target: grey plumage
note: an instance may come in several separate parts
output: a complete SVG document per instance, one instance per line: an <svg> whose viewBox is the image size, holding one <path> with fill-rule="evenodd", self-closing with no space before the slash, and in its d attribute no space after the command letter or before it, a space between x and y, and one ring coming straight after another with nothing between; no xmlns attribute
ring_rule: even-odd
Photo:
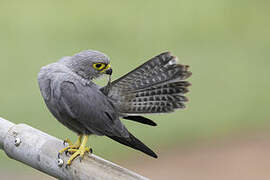
<svg viewBox="0 0 270 180"><path fill-rule="evenodd" d="M178 108L183 108L187 99L184 95L187 91L189 84L185 79L191 75L186 66L176 64L176 58L170 55L170 53L164 53L150 60L138 68L119 79L113 82L109 86L101 88L90 80L105 74L100 71L93 68L94 63L98 63L109 64L110 60L105 54L97 51L87 50L70 57L65 57L55 63L43 67L39 73L38 80L41 92L45 102L48 108L55 117L64 125L73 131L79 134L88 134L104 135L121 143L143 152L153 157L158 157L155 153L130 133L122 123L119 118L121 117L150 125L156 125L153 121L138 115L146 113L159 113L170 112Z"/></svg>

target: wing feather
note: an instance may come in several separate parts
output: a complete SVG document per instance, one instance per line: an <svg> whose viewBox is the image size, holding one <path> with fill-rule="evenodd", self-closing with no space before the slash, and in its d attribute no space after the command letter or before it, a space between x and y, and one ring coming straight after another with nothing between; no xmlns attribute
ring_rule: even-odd
<svg viewBox="0 0 270 180"><path fill-rule="evenodd" d="M61 89L60 106L64 108L63 111L69 114L72 119L74 119L80 123L85 127L91 132L95 132L96 134L105 135L123 136L124 137L128 136L128 132L124 126L118 118L115 110L112 104L108 101L106 96L99 91L99 89L92 87L88 86L84 86L80 83L73 82L69 81L64 81L61 85Z"/></svg>

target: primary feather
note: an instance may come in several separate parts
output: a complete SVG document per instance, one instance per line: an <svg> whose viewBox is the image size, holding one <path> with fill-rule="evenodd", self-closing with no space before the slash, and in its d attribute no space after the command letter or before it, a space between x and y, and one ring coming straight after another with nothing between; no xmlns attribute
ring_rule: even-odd
<svg viewBox="0 0 270 180"><path fill-rule="evenodd" d="M157 126L157 124L153 121L150 119L146 118L142 116L126 116L122 118L125 119L138 122L144 124L146 124L152 126Z"/></svg>

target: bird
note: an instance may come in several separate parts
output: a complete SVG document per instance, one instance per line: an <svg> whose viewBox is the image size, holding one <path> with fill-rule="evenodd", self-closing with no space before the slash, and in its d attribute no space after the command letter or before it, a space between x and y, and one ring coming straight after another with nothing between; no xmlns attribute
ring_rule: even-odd
<svg viewBox="0 0 270 180"><path fill-rule="evenodd" d="M132 134L128 130L120 119L129 120L152 126L158 125L152 120L143 116L145 114L160 114L173 112L178 109L183 109L188 99L185 95L189 90L187 89L191 84L186 80L192 73L188 70L189 66L178 63L178 58L169 52L162 53L152 58L125 75L111 82L111 76L113 72L110 62L110 58L104 53L94 50L84 50L72 56L66 56L55 62L41 68L38 74L38 82L41 94L48 109L57 120L69 129L77 134L79 139L73 144L68 138L63 141L69 145L62 149L57 153L61 154L65 152L71 155L66 164L71 165L72 161L78 157L82 160L86 153L92 153L92 148L87 147L87 143L89 135L105 136L122 144L142 152L154 158L158 158L157 154ZM94 80L104 75L109 75L108 83L103 87L95 83Z"/></svg>

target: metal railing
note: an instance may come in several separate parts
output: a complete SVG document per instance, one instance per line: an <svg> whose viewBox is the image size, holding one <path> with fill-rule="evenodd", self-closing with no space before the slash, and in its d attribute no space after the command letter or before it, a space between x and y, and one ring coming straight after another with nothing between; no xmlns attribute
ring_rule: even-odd
<svg viewBox="0 0 270 180"><path fill-rule="evenodd" d="M65 163L69 157L64 154L58 158L58 150L63 148L63 141L49 135L25 124L15 124L0 117L0 149L4 150L7 155L11 158L21 162L47 174L59 179L72 180L70 179L89 180L146 180L148 179L131 171L101 158L93 154L84 157L83 161L81 163L78 158L74 160L71 166L66 167Z"/></svg>

